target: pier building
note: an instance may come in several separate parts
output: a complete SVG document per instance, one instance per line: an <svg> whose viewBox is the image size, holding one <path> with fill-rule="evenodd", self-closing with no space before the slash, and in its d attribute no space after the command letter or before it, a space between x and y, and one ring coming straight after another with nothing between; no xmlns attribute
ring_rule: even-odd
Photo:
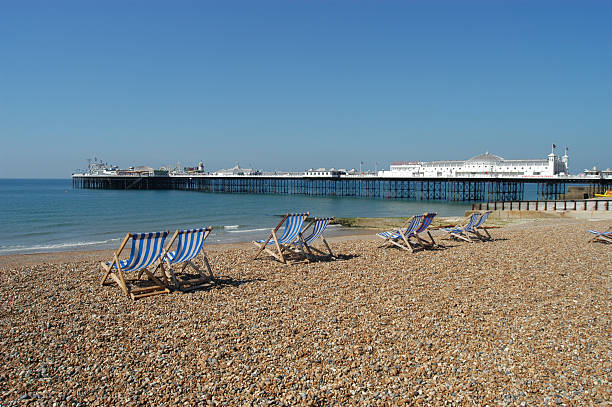
<svg viewBox="0 0 612 407"><path fill-rule="evenodd" d="M494 154L487 152L463 161L458 160L421 162L417 161L407 162L393 162L388 171L379 171L379 177L414 177L436 178L459 177L521 177L567 175L569 171L569 159L566 148L565 156L561 157L555 155L554 150L544 159L530 159L508 160Z"/></svg>
<svg viewBox="0 0 612 407"><path fill-rule="evenodd" d="M562 157L555 156L554 151L545 159L523 160L508 160L487 152L464 161L407 162L393 164L389 171L374 173L319 168L300 172L262 172L248 168L235 167L213 173L205 173L201 164L197 171L160 171L149 168L132 168L127 171L90 166L91 171L73 174L73 188L111 189L172 189L211 192L269 194L296 194L316 196L365 197L417 200L475 201L516 201L524 199L526 186L536 190L537 198L542 200L555 199L566 193L568 185L582 185L589 190L589 196L612 189L612 176L609 171L594 171L576 176L568 175L569 160L567 153Z"/></svg>

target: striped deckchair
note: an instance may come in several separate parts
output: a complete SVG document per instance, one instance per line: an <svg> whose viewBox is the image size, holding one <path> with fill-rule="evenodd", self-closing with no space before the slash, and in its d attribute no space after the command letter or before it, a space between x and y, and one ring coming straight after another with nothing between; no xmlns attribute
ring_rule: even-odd
<svg viewBox="0 0 612 407"><path fill-rule="evenodd" d="M162 257L165 262L166 262L171 279L176 288L184 292L196 289L203 283L213 281L214 277L206 254L203 249L204 242L212 230L212 225L207 228L203 228L186 230L177 230L171 238ZM173 265L182 264L181 273L184 272L187 266L191 266L199 276L194 279L188 279L183 276L179 276L175 273ZM202 271L191 261L201 253L203 254L203 262L206 267L208 273L207 275ZM176 250L170 252L171 246L177 241Z"/></svg>
<svg viewBox="0 0 612 407"><path fill-rule="evenodd" d="M433 237L428 229L437 213L425 213L423 216L422 221L417 230L415 230L413 234L406 237L410 238L412 237L416 238L419 243L425 247L432 247L436 245L435 241ZM422 232L426 232L431 240L429 241L426 239L421 237L419 234L424 233Z"/></svg>
<svg viewBox="0 0 612 407"><path fill-rule="evenodd" d="M389 243L394 245L402 249L413 252L417 248L409 240L410 236L412 236L422 223L424 215L415 215L408 220L401 228L394 230L377 233L377 236L385 240L385 243L378 247L382 247Z"/></svg>
<svg viewBox="0 0 612 407"><path fill-rule="evenodd" d="M305 227L303 231L299 233L299 239L292 244L301 251L304 256L307 256L312 259L313 257L313 252L329 257L333 258L335 257L323 234L328 224L335 218L331 217L326 218L315 218ZM313 243L320 238L329 252L325 253L317 248L313 247ZM312 227L312 231L308 236L304 237L304 233ZM307 254L303 252L306 250Z"/></svg>
<svg viewBox="0 0 612 407"><path fill-rule="evenodd" d="M461 239L471 243L473 241L467 233L476 233L473 228L478 221L481 216L481 213L473 213L468 219L465 225L458 224L458 225L452 228L445 228L443 229L449 233L449 237L457 239Z"/></svg>
<svg viewBox="0 0 612 407"><path fill-rule="evenodd" d="M612 243L612 227L605 231L601 232L596 230L590 230L586 231L588 232L594 235L594 236L591 240L591 242L595 242L597 241L605 243Z"/></svg>
<svg viewBox="0 0 612 407"><path fill-rule="evenodd" d="M100 264L105 273L100 283L104 285L109 277L113 279L119 286L125 294L134 300L143 297L165 293L169 293L168 282L164 274L164 266L160 259L163 251L164 242L169 232L165 231L146 233L128 233L121 244L119 248L115 253L112 260L108 262ZM138 271L138 280L144 271L152 282L157 285L130 289L126 283L125 272L135 272ZM132 239L132 245L129 258L125 260L120 260L119 257L127 244ZM155 272L161 267L162 273L161 279L155 276ZM152 270L148 269L152 266Z"/></svg>
<svg viewBox="0 0 612 407"><path fill-rule="evenodd" d="M486 221L492 211L487 211L483 213L482 213L476 224L472 227L473 231L472 233L482 240L492 240L492 238L487 229L489 228L482 226ZM481 229L487 235L485 236L480 233Z"/></svg>
<svg viewBox="0 0 612 407"><path fill-rule="evenodd" d="M301 213L293 214L287 213L276 227L276 228L272 230L268 238L264 240L259 240L253 242L259 249L253 260L257 259L261 252L265 250L266 252L285 264L287 263L283 252L290 248L291 243L295 242L299 238L299 234L302 228L303 224L309 213ZM286 225L283 233L279 239L276 233L284 223ZM275 245L276 253L268 248L269 245Z"/></svg>

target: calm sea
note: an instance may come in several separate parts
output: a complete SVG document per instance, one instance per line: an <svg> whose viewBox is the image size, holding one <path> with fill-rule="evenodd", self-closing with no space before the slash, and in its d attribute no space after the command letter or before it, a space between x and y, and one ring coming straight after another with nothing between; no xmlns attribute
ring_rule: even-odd
<svg viewBox="0 0 612 407"><path fill-rule="evenodd" d="M309 211L312 216L365 217L407 216L428 211L436 211L441 216L460 216L471 206L467 203L457 203L351 198L313 197L293 195L265 195L208 193L181 191L138 191L73 189L71 179L0 179L0 254L116 248L126 232L145 232L167 229L172 230L213 225L214 229L207 243L243 242L266 237L266 233L279 222L279 216L287 212L298 212ZM329 233L336 234L343 232L343 228L337 226Z"/></svg>

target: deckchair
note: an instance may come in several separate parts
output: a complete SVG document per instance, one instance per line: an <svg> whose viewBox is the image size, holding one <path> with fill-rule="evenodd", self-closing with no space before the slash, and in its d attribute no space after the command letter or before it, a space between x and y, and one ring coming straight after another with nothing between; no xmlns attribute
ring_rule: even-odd
<svg viewBox="0 0 612 407"><path fill-rule="evenodd" d="M272 230L268 238L264 240L252 241L259 249L253 260L257 259L260 254L264 250L282 263L286 264L287 262L283 253L290 248L290 244L294 242L299 238L299 234L306 218L308 217L309 212L293 214L287 213L276 227L276 228ZM284 231L280 238L278 238L276 233L284 223L285 227ZM275 245L276 253L268 248L269 245Z"/></svg>
<svg viewBox="0 0 612 407"><path fill-rule="evenodd" d="M423 216L422 221L417 230L415 230L413 234L406 237L410 238L412 237L416 238L419 243L425 247L429 246L432 247L436 245L435 241L433 237L428 229L437 213L425 213ZM424 233L422 232L426 232L431 240L429 241L423 238L418 234Z"/></svg>
<svg viewBox="0 0 612 407"><path fill-rule="evenodd" d="M480 217L472 229L473 231L469 233L472 233L479 237L482 240L491 240L492 238L487 229L489 228L482 226L485 222L491 213L493 211L487 211L483 213L482 213ZM480 233L481 230L487 235L485 236Z"/></svg>
<svg viewBox="0 0 612 407"><path fill-rule="evenodd" d="M383 247L387 243L392 244L402 249L413 252L416 248L410 241L409 239L419 227L422 223L424 215L415 215L408 220L401 228L394 230L377 233L377 236L385 240L385 243L378 247Z"/></svg>
<svg viewBox="0 0 612 407"><path fill-rule="evenodd" d="M293 246L300 250L303 255L311 259L314 257L313 252L314 252L327 257L333 258L335 257L323 234L330 221L334 219L332 216L327 218L314 218L299 234L299 239L293 243ZM314 247L313 248L313 243L320 238L327 249L328 253L326 253ZM304 237L304 233L312 227L312 231L309 235Z"/></svg>
<svg viewBox="0 0 612 407"><path fill-rule="evenodd" d="M162 256L163 261L165 261L172 281L175 287L184 292L196 289L202 284L208 282L213 281L214 277L206 254L203 249L204 242L212 230L212 226L204 228L185 230L177 230L172 236ZM182 276L177 276L172 265L183 264L179 272L183 273L188 265L192 267L199 276L194 279L187 279ZM208 273L206 274L196 265L191 261L202 253L203 261ZM176 250L170 251L171 247L178 238Z"/></svg>
<svg viewBox="0 0 612 407"><path fill-rule="evenodd" d="M612 227L610 227L607 231L599 232L601 231L593 230L586 231L595 235L591 240L591 242L600 241L606 243L612 243Z"/></svg>
<svg viewBox="0 0 612 407"><path fill-rule="evenodd" d="M444 230L448 232L450 237L464 240L471 243L474 242L467 233L475 233L473 227L478 221L481 216L481 213L473 213L468 219L465 225L459 224L452 228L444 228Z"/></svg>
<svg viewBox="0 0 612 407"><path fill-rule="evenodd" d="M105 273L100 283L104 285L109 277L113 279L119 286L125 294L134 300L143 297L165 293L169 293L168 282L164 274L164 266L160 259L163 251L164 242L169 232L165 231L146 233L128 233L115 253L112 260L108 262L100 264ZM155 285L146 287L134 288L130 289L126 283L125 272L135 272L139 271L138 279L144 270L148 277ZM132 245L129 258L125 260L120 260L119 257L127 244L132 239ZM162 274L161 279L154 275L158 269L162 269ZM148 270L150 266L153 270Z"/></svg>

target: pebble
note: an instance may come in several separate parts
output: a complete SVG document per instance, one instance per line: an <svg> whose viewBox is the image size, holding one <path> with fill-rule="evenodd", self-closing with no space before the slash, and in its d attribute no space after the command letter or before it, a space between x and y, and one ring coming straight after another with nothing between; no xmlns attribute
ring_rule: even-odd
<svg viewBox="0 0 612 407"><path fill-rule="evenodd" d="M100 286L99 254L54 262L5 267L0 271L0 367L0 405L160 405L335 405L476 404L480 405L601 404L611 403L612 256L609 245L588 243L587 228L606 229L609 222L578 221L567 223L537 223L490 230L496 240L471 244L442 239L441 230L433 235L444 247L414 253L379 247L378 239L329 239L340 259L285 266L266 257L253 261L255 246L211 246L206 249L218 283L188 294L174 293L134 301L124 297L116 286Z"/></svg>

